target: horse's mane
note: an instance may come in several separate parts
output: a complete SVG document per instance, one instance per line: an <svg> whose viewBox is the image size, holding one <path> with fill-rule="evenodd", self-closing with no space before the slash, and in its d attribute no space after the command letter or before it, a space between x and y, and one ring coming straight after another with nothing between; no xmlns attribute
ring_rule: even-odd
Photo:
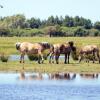
<svg viewBox="0 0 100 100"><path fill-rule="evenodd" d="M50 48L52 45L50 43L46 42L40 42L39 44L41 45L46 49Z"/></svg>

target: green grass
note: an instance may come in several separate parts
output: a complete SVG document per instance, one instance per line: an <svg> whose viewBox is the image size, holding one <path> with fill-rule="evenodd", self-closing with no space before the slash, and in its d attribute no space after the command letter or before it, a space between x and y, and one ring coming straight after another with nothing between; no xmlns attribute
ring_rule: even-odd
<svg viewBox="0 0 100 100"><path fill-rule="evenodd" d="M0 71L19 71L23 69L24 66L24 70L27 71L44 72L50 73L59 72L79 72L77 73L85 72L92 73L92 72L96 73L98 72L99 74L100 70L100 64L93 64L91 61L89 65L88 64L83 62L80 64L77 63L77 61L72 61L71 59L71 64L64 64L62 63L63 61L60 63L62 64L49 64L46 60L44 64L37 64L37 62L26 61L25 64L20 64L19 61L9 61L6 63L4 63L0 61ZM100 48L100 37L56 37L58 38L54 37L50 38L51 37L0 37L0 53L5 52L3 53L10 54L18 54L20 53L16 50L15 45L16 42L22 42L26 41L34 43L37 42L41 42L46 41L52 43L61 43L69 41L74 41L76 46L80 47L81 46L89 44L95 44L99 46Z"/></svg>
<svg viewBox="0 0 100 100"><path fill-rule="evenodd" d="M69 41L74 41L75 43L78 47L88 44L97 44L100 48L100 37L80 37L82 38L78 37L56 37L58 38L54 37L50 38L51 37L0 37L0 52L5 52L9 54L18 54L18 52L15 47L15 43L18 42L22 42L26 41L34 43L37 42L41 42L46 41L52 43L61 43Z"/></svg>
<svg viewBox="0 0 100 100"><path fill-rule="evenodd" d="M10 71L15 71L19 72L24 69L24 71L31 72L40 72L44 73L42 72L46 73L44 72L49 73L63 72L67 72L82 73L99 73L100 71L100 64L96 63L96 64L89 63L89 64L81 62L83 63L79 64L75 62L70 64L62 64L64 63L56 64L50 64L47 62L46 62L43 64L37 64L36 62L26 61L23 65L23 63L21 64L17 61L13 61L12 63L11 61L6 63L0 62L0 71L7 71L5 72Z"/></svg>

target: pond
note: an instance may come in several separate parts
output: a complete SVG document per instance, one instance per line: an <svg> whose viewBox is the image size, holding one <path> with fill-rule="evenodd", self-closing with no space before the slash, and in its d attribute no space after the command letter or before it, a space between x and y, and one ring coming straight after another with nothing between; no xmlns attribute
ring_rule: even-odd
<svg viewBox="0 0 100 100"><path fill-rule="evenodd" d="M20 59L20 55L10 55L9 58L10 61L15 61ZM61 60L65 58L64 57L62 54L60 57ZM26 54L24 59L27 60L28 60L28 58Z"/></svg>
<svg viewBox="0 0 100 100"><path fill-rule="evenodd" d="M57 73L53 74L41 73L32 73L22 71L19 73L7 73L1 72L0 75L0 100L100 100L100 75L98 74L85 74L67 73Z"/></svg>

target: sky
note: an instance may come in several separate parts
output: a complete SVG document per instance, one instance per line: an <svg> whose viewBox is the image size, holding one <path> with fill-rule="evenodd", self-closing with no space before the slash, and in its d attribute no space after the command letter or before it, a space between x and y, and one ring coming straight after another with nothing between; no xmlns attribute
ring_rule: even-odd
<svg viewBox="0 0 100 100"><path fill-rule="evenodd" d="M77 16L77 15L81 17L81 16L88 19L91 19L93 22L100 21L100 0L0 0L0 4L4 6L4 8L0 8L0 16L4 17L5 16L11 16L17 14L23 14L27 17L26 18L36 17L34 18L46 19L50 16L52 15L54 16L58 15L56 16L63 16L68 15L73 17Z"/></svg>

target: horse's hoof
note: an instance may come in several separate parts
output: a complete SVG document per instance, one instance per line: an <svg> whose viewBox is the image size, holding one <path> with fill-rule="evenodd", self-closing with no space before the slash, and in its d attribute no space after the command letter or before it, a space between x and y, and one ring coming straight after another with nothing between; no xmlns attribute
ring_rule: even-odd
<svg viewBox="0 0 100 100"><path fill-rule="evenodd" d="M21 61L20 62L21 64Z"/></svg>

